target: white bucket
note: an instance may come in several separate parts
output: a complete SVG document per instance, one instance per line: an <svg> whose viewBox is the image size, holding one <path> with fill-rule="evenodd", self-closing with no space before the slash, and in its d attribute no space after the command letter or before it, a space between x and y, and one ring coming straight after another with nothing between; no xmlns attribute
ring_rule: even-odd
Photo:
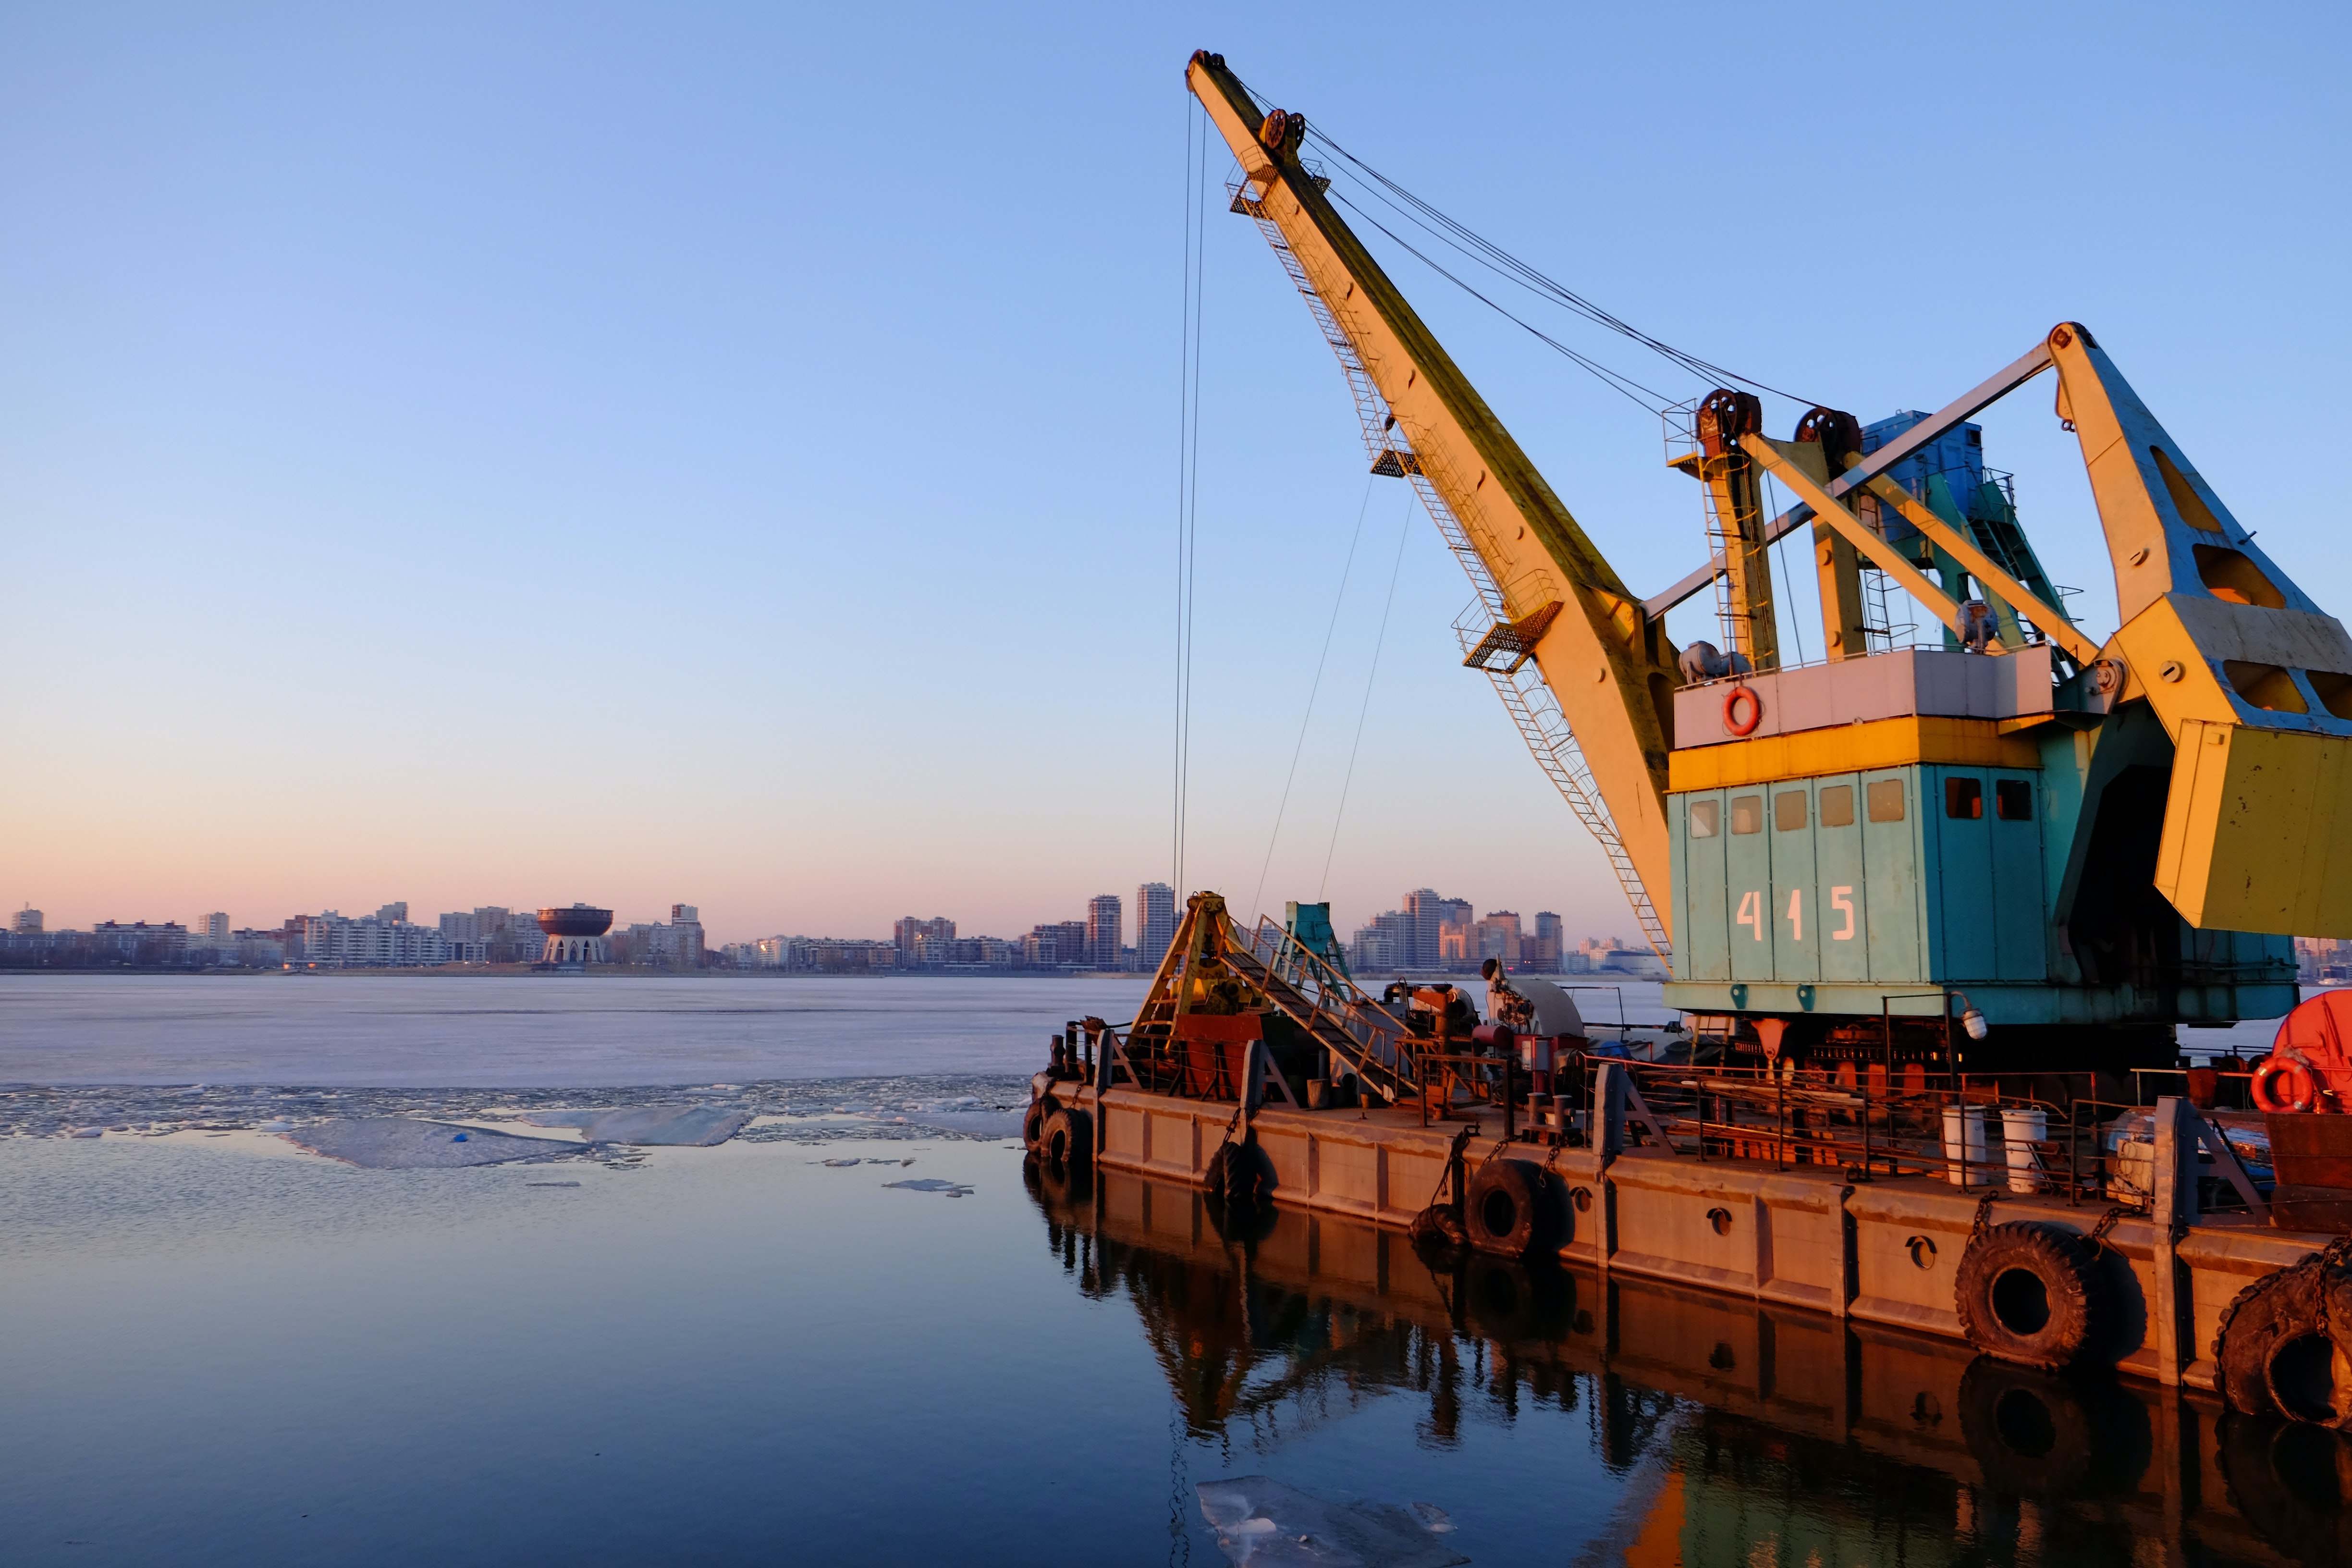
<svg viewBox="0 0 2352 1568"><path fill-rule="evenodd" d="M1953 1186L1990 1184L1990 1173L1987 1166L1987 1108L1976 1105L1943 1107L1942 1115L1944 1152L1948 1161L1948 1179Z"/></svg>
<svg viewBox="0 0 2352 1568"><path fill-rule="evenodd" d="M2043 1110L2026 1108L2005 1108L2000 1111L2011 1192L2025 1194L2043 1190L2043 1166L2037 1145L2047 1139L2047 1113Z"/></svg>

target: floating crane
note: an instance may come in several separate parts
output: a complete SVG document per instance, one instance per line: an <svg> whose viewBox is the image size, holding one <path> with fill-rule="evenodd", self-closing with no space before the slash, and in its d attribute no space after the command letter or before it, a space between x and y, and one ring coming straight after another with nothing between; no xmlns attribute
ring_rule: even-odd
<svg viewBox="0 0 2352 1568"><path fill-rule="evenodd" d="M2297 1001L2291 937L2352 935L2352 638L2260 550L2080 323L2063 322L2000 374L1908 427L1873 438L1849 413L1814 407L1785 442L1766 436L1754 395L1720 388L1697 404L1679 467L1705 486L1714 559L1648 598L1630 589L1337 211L1323 174L1301 159L1305 119L1259 103L1216 54L1193 55L1187 81L1241 166L1231 205L1257 223L1340 363L1375 471L1412 482L1476 591L1460 630L1466 665L1486 671L1532 752L1606 853L1646 934L1673 966L1667 1005L1723 1020L1727 1038L1762 1055L1958 1063L1955 1006L1977 1037L1970 1065L2028 1064L2057 1048L2074 1067L2173 1058L2172 1026L2280 1016ZM1980 523L1923 471L1916 492L1894 478L1991 403L2047 371L2056 374L2056 416L2077 436L2115 570L2121 626L2102 642L2074 626L2010 516ZM1824 662L1791 668L1781 657L1767 549L1807 523L1821 588ZM1864 568L1906 592L1949 630L1942 647L1893 647L1873 631ZM1664 635L1666 611L1718 584L1729 649L1678 650ZM1768 474L1802 503L1768 521L1759 499Z"/></svg>

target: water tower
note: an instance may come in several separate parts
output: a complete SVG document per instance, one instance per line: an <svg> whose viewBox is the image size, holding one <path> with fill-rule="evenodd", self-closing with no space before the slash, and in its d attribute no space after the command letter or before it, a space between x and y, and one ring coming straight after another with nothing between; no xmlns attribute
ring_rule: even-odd
<svg viewBox="0 0 2352 1568"><path fill-rule="evenodd" d="M537 913L537 922L546 937L541 963L577 971L589 963L609 961L604 937L613 921L613 910L576 903L567 908L541 908Z"/></svg>

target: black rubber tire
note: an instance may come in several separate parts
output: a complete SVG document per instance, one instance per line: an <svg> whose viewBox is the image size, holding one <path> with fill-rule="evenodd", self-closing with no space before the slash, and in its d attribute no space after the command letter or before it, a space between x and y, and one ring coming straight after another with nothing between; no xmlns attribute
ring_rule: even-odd
<svg viewBox="0 0 2352 1568"><path fill-rule="evenodd" d="M2336 1268L2301 1266L2276 1272L2243 1289L2222 1313L2214 1350L2219 1389L2229 1409L2254 1416L2273 1416L2337 1429L2352 1426L2352 1391L2336 1379L2335 1369L2352 1362L2352 1279Z"/></svg>
<svg viewBox="0 0 2352 1568"><path fill-rule="evenodd" d="M2134 1490L2153 1458L2153 1436L2147 1409L2129 1394L2100 1375L2058 1375L1980 1355L1965 1370L1958 1394L1963 1436L1990 1489L2015 1497L2105 1495Z"/></svg>
<svg viewBox="0 0 2352 1568"><path fill-rule="evenodd" d="M2021 1365L2054 1372L2074 1363L2085 1352L2104 1342L2113 1314L2108 1288L2099 1276L2097 1253L2082 1237L2054 1226L2030 1222L1993 1226L1969 1245L1958 1266L1955 1287L1956 1308L1965 1336L1984 1353Z"/></svg>
<svg viewBox="0 0 2352 1568"><path fill-rule="evenodd" d="M1212 1155L1204 1173L1204 1185L1211 1195L1222 1201L1230 1212L1255 1211L1270 1207L1275 1181L1269 1163L1254 1143L1229 1142L1221 1145Z"/></svg>
<svg viewBox="0 0 2352 1568"><path fill-rule="evenodd" d="M1076 1171L1089 1168L1093 1152L1090 1121L1083 1111L1068 1108L1055 1108L1045 1118L1040 1131L1039 1156L1044 1164L1063 1166Z"/></svg>
<svg viewBox="0 0 2352 1568"><path fill-rule="evenodd" d="M1408 1228L1408 1239L1416 1249L1434 1253L1454 1253L1467 1250L1468 1239L1458 1213L1450 1205L1433 1205L1417 1214Z"/></svg>
<svg viewBox="0 0 2352 1568"><path fill-rule="evenodd" d="M1044 1122L1055 1108L1052 1101L1043 1099L1036 1099L1032 1101L1024 1114L1022 1139L1024 1149L1032 1154L1038 1153L1042 1145Z"/></svg>
<svg viewBox="0 0 2352 1568"><path fill-rule="evenodd" d="M1517 1259L1558 1247L1558 1215L1546 1172L1533 1162L1496 1158L1481 1166L1471 1181L1462 1210L1462 1222L1472 1247L1481 1253Z"/></svg>

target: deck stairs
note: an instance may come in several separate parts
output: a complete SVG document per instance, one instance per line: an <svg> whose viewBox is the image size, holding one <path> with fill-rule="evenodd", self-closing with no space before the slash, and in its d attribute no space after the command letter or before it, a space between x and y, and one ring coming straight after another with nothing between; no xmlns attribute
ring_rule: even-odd
<svg viewBox="0 0 2352 1568"><path fill-rule="evenodd" d="M1418 1092L1419 1077L1404 1020L1363 992L1349 977L1275 921L1263 919L1254 931L1231 924L1225 957L1234 971L1263 991L1272 1004L1318 1045L1347 1064L1367 1088L1393 1103Z"/></svg>

